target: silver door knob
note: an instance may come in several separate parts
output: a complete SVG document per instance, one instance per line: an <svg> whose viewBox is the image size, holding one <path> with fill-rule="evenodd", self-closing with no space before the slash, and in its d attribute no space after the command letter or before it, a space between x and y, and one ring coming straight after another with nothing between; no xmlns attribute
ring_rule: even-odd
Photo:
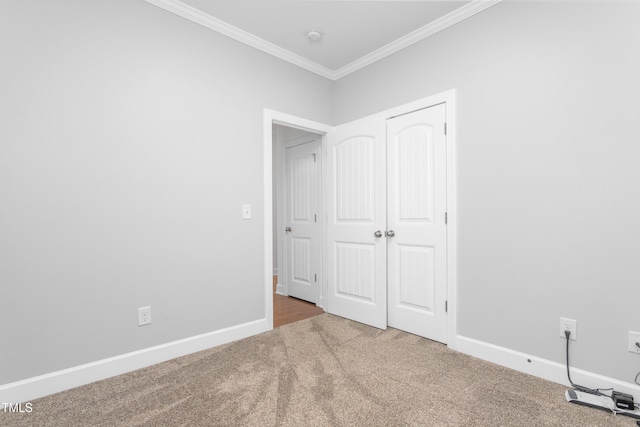
<svg viewBox="0 0 640 427"><path fill-rule="evenodd" d="M391 238L395 236L395 232L392 230L390 230L385 232L385 236Z"/></svg>
<svg viewBox="0 0 640 427"><path fill-rule="evenodd" d="M378 238L382 237L383 233L379 230L375 232L374 235L377 239Z"/></svg>
<svg viewBox="0 0 640 427"><path fill-rule="evenodd" d="M291 227L286 227L285 230L287 232L291 232L292 231Z"/></svg>

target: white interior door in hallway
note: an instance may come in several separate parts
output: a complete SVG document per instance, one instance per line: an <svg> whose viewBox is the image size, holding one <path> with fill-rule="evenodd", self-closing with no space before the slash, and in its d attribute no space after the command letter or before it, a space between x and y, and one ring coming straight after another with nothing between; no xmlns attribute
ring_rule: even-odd
<svg viewBox="0 0 640 427"><path fill-rule="evenodd" d="M286 283L288 295L311 302L316 303L318 298L318 154L317 141L313 139L308 142L286 148L286 173L285 177L286 199L285 226L286 265Z"/></svg>
<svg viewBox="0 0 640 427"><path fill-rule="evenodd" d="M375 115L340 126L327 134L327 172L329 194L327 198L327 230L328 312L385 329L387 325L442 342L447 342L447 232L445 218L447 192L445 119L446 113L445 103L391 118Z"/></svg>

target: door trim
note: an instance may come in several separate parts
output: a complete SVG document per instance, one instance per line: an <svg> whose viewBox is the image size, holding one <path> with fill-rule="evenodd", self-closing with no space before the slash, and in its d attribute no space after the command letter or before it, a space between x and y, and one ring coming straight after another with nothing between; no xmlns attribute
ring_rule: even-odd
<svg viewBox="0 0 640 427"><path fill-rule="evenodd" d="M383 120L421 109L444 103L446 104L447 141L447 212L448 216L447 235L447 296L448 306L447 347L457 351L458 285L457 268L458 258L458 170L457 147L456 102L456 89L451 89L446 91L383 111L374 115ZM273 281L272 277L273 255L272 192L272 181L273 177L272 164L272 124L278 124L308 131L322 136L332 129L332 126L264 108L263 116L263 149L264 163L263 167L264 221L264 273L265 295L265 316L269 329L273 329ZM324 248L320 254L322 264L321 279L322 292L326 295ZM327 238L323 228L320 233L323 242ZM323 157L327 153L323 144ZM326 200L326 194L322 194L322 200ZM323 212L321 226L325 216ZM323 193L327 190L325 186Z"/></svg>
<svg viewBox="0 0 640 427"><path fill-rule="evenodd" d="M264 264L263 269L265 292L265 319L269 330L273 329L273 209L273 193L272 189L273 181L273 144L272 125L277 124L318 134L322 137L333 128L328 125L266 108L263 111L263 190L264 222L263 226L264 234ZM319 271L319 281L321 287L324 283L323 274L324 266L321 249L319 253L319 262L322 267ZM320 222L319 241L324 241L324 233L321 220ZM323 219L323 212L319 217Z"/></svg>

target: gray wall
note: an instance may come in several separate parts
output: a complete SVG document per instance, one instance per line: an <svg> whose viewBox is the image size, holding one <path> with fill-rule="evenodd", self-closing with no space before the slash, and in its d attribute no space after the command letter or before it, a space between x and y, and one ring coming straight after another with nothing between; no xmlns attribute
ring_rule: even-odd
<svg viewBox="0 0 640 427"><path fill-rule="evenodd" d="M0 4L0 319L3 334L0 355L0 385L10 382L254 320L264 317L263 251L262 108L266 107L322 122L341 123L451 88L458 88L460 229L459 331L462 335L563 363L563 342L558 336L560 315L579 320L573 360L577 367L630 382L640 366L639 357L626 352L626 331L640 329L638 312L640 265L636 260L640 212L640 131L638 127L640 5L628 3L502 3L334 84L141 1L3 0ZM136 307L152 305L152 326L136 327ZM254 204L254 221L241 221L239 209L244 202Z"/></svg>
<svg viewBox="0 0 640 427"><path fill-rule="evenodd" d="M640 90L640 3L504 2L436 35L335 83L334 123L342 123L451 88L458 90L459 184L459 334L564 364L564 342L559 336L559 316L578 320L578 340L572 348L573 366L632 383L640 367L640 357L627 352L627 330L640 330L640 268L638 244L640 235L640 129L638 125Z"/></svg>
<svg viewBox="0 0 640 427"><path fill-rule="evenodd" d="M331 82L232 40L140 0L87 1L83 0L3 0L0 4L0 323L3 332L0 356L0 385L18 380L259 319L264 318L263 243L263 107L267 107L324 122L330 122ZM153 325L137 328L137 306L151 305ZM241 221L241 204L252 203L254 221Z"/></svg>

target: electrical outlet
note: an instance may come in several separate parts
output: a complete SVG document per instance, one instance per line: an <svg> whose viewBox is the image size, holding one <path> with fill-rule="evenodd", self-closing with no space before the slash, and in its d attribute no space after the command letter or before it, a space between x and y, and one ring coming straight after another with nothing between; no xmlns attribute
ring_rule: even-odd
<svg viewBox="0 0 640 427"><path fill-rule="evenodd" d="M577 340L577 324L576 320L564 318L560 318L560 336L566 339L565 333L566 329L570 331L570 340Z"/></svg>
<svg viewBox="0 0 640 427"><path fill-rule="evenodd" d="M146 325L151 323L151 308L152 307L148 306L146 307L142 307L138 308L138 326L141 326Z"/></svg>
<svg viewBox="0 0 640 427"><path fill-rule="evenodd" d="M628 333L628 351L633 353L640 354L640 346L637 344L640 344L640 332L636 332L630 331Z"/></svg>

